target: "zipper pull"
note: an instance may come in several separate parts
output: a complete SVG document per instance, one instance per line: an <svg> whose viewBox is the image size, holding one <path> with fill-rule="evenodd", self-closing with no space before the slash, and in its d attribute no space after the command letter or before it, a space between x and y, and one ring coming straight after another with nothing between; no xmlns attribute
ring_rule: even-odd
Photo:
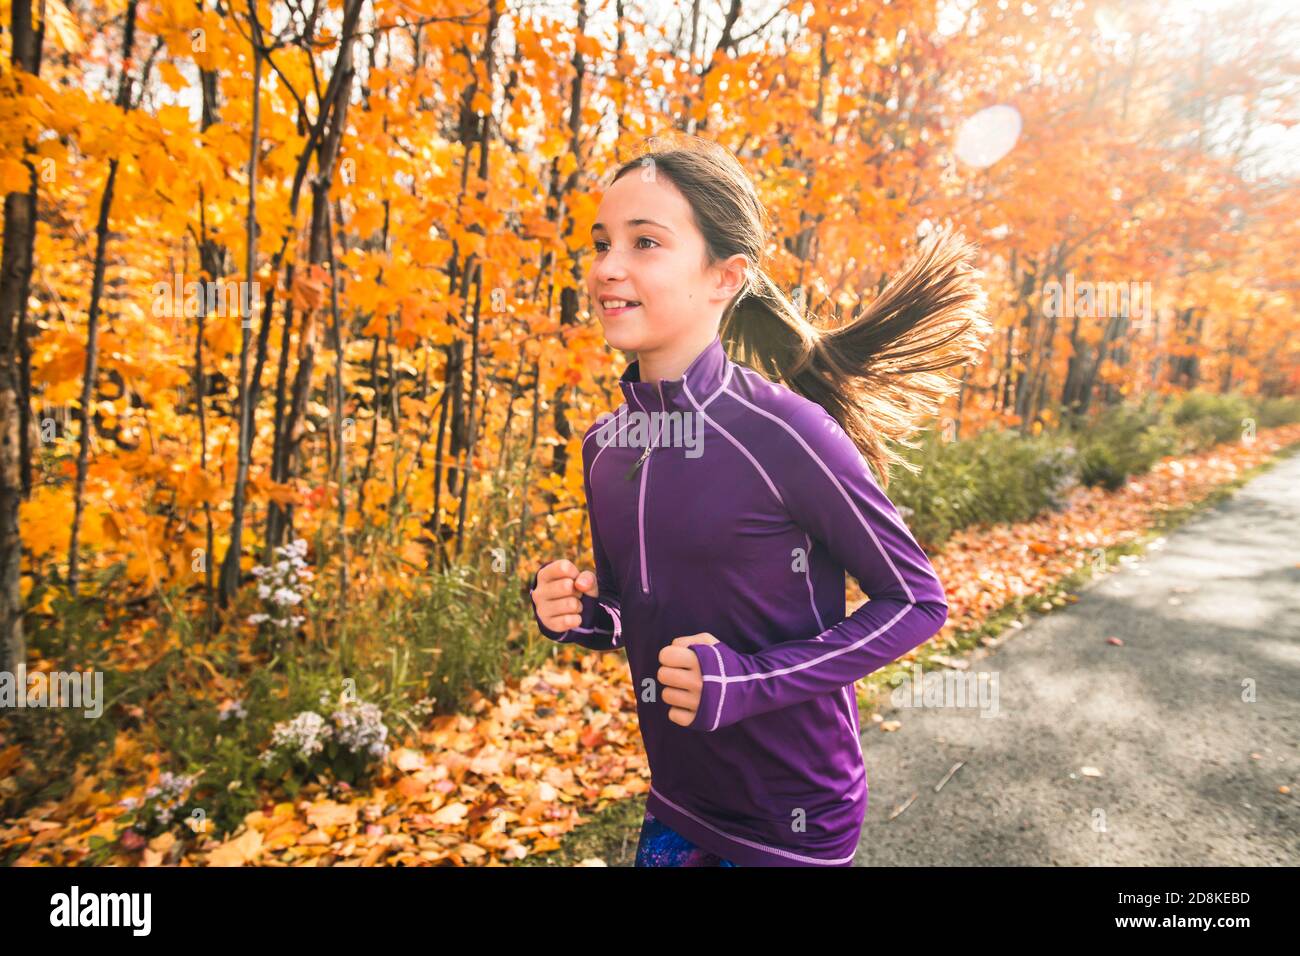
<svg viewBox="0 0 1300 956"><path fill-rule="evenodd" d="M632 480L641 466L646 460L657 445L659 436L656 436L654 444L648 444L644 452L627 473L626 480ZM664 400L662 385L664 380L660 379L658 387L661 402L661 406L666 413L666 404Z"/></svg>
<svg viewBox="0 0 1300 956"><path fill-rule="evenodd" d="M655 446L648 446L645 450L627 473L625 477L626 480L632 480Z"/></svg>

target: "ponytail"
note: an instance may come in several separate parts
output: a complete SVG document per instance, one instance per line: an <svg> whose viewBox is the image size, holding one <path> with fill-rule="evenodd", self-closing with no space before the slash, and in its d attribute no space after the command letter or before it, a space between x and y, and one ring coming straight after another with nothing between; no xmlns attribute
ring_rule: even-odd
<svg viewBox="0 0 1300 956"><path fill-rule="evenodd" d="M762 268L723 316L720 335L730 357L822 406L851 438L876 473L882 488L888 485L890 466L896 463L914 473L919 469L886 445L891 440L908 447L917 447L910 439L923 421L937 414L945 398L958 390L960 384L940 371L970 362L985 346L991 327L984 314L986 295L971 264L976 247L948 229L926 238L912 263L893 279L861 314L836 328L820 328L803 315Z"/></svg>

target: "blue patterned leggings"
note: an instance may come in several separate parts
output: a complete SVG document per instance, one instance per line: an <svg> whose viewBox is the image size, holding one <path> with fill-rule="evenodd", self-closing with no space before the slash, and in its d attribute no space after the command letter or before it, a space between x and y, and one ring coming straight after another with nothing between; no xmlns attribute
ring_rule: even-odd
<svg viewBox="0 0 1300 956"><path fill-rule="evenodd" d="M686 867L713 866L734 867L738 865L699 847L670 828L647 810L640 833L635 863L635 867Z"/></svg>

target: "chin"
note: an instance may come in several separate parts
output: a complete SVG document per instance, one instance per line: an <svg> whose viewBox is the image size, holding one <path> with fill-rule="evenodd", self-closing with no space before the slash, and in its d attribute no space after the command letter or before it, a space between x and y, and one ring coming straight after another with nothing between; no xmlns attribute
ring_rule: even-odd
<svg viewBox="0 0 1300 956"><path fill-rule="evenodd" d="M603 329L608 346L624 351L635 351L640 347L643 337L637 329L621 326L617 319L604 324Z"/></svg>

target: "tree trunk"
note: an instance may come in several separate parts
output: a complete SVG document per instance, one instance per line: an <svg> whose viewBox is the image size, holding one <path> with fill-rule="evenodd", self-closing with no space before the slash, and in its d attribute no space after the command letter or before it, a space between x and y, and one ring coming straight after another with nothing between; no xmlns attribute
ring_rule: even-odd
<svg viewBox="0 0 1300 956"><path fill-rule="evenodd" d="M26 159L31 183L27 192L15 192L5 195L3 253L0 263L0 669L14 674L27 661L20 580L23 553L18 504L30 491L30 406L27 389L29 354L26 344L26 312L33 262L38 180L30 158ZM23 74L39 75L45 18L40 30L33 30L30 0L13 0L11 7L11 56L16 82L24 83ZM32 145L29 141L24 146L29 157Z"/></svg>
<svg viewBox="0 0 1300 956"><path fill-rule="evenodd" d="M220 602L223 609L231 602L239 588L241 575L243 518L247 480L251 457L252 434L255 416L248 378L251 314L241 314L241 342L239 372L239 442L229 545L222 565L220 583ZM260 146L260 91L262 60L261 29L253 0L248 0L252 34L253 70L252 111L248 173L248 205L246 225L246 246L245 269L248 292L239 301L253 304L252 285L256 271L257 233L256 202L257 168ZM269 321L269 317L263 313L263 325Z"/></svg>
<svg viewBox="0 0 1300 956"><path fill-rule="evenodd" d="M339 54L315 124L297 170L290 208L296 211L298 192L309 157L314 153L317 163L317 175L312 185L312 206L308 250L308 265L324 265L327 260L329 192L346 123L346 113L355 72L353 65L353 47L362 0L348 0L344 10ZM287 369L291 294L286 300L286 327L282 336L281 371L277 383L276 430L272 455L272 479L281 483L289 481L300 453L300 424L305 416L316 352L316 343L311 316L304 314L299 334L298 363L287 405L282 405ZM272 503L268 509L266 551L269 559L292 525L293 509ZM289 237L287 232L272 271L278 271ZM286 270L290 291L294 267L291 263Z"/></svg>
<svg viewBox="0 0 1300 956"><path fill-rule="evenodd" d="M70 537L68 586L72 595L76 595L79 581L78 543L81 520L84 509L84 491L88 468L92 416L91 411L97 373L97 355L99 320L106 262L110 214L119 159L110 160L109 172L101 200L96 231L96 250L88 318L86 358L80 403L81 422L74 492L74 514ZM126 13L121 74L116 104L125 112L131 108L131 88L130 71L138 0L130 0Z"/></svg>

